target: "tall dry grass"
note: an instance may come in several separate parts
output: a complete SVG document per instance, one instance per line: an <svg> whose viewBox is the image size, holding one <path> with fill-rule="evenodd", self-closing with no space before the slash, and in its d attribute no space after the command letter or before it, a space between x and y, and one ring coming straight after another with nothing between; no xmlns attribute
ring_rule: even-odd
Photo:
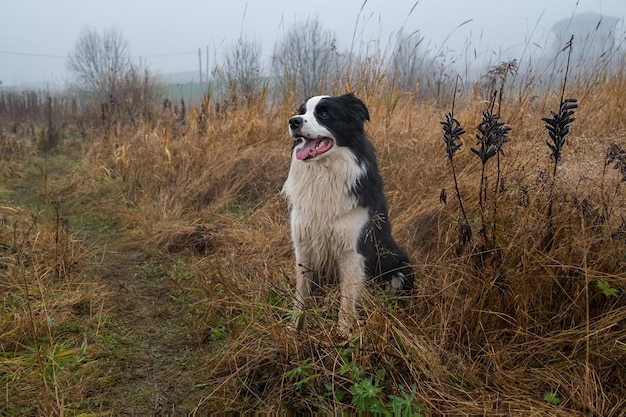
<svg viewBox="0 0 626 417"><path fill-rule="evenodd" d="M287 208L279 192L287 172L290 144L284 126L290 111L248 108L221 114L208 113L208 131L199 136L192 121L176 136L164 127L148 135L137 135L120 144L96 146L86 158L106 167L106 172L126 184L123 192L133 208L124 214L136 250L163 251L201 227L209 247L205 256L192 257L203 277L189 284L203 295L206 314L192 332L197 340L218 339L216 328L227 332L221 347L214 340L206 346L208 354L194 410L266 410L333 411L350 409L350 388L370 377L384 386L382 398L416 386L414 401L435 413L504 415L519 414L561 415L570 414L619 415L624 406L624 290L626 282L623 274L624 248L620 176L605 167L605 153L611 143L623 143L625 132L618 103L625 87L621 82L599 85L582 100L555 181L555 191L551 197L551 165L542 118L547 107L558 108L557 97L547 97L523 110L506 101L501 116L512 128L502 161L502 186L489 192L488 208L498 199L497 254L487 253L479 242L461 251L457 251L459 209L451 197L445 206L438 200L442 189L454 192L438 125L445 110L415 100L411 94L402 95L390 112L386 96L364 96L373 117L367 128L377 148L396 233L413 260L417 275L415 295L399 304L380 298L373 288L363 304L363 324L357 337L348 343L332 338L337 294L330 290L326 303L310 313L311 329L302 334L291 334L284 325L292 293L292 258L287 226ZM456 115L469 132L456 159L460 190L474 228L480 228L478 212L479 162L467 149L474 146L472 126L476 126L485 103L473 102L456 108ZM548 225L546 212L551 198L554 205L555 238L549 251L542 244ZM493 164L487 167L488 188L495 177ZM601 291L600 281L616 291L615 295ZM559 405L544 398L559 398Z"/></svg>
<svg viewBox="0 0 626 417"><path fill-rule="evenodd" d="M496 189L496 161L487 161L484 180L480 162L469 149L476 146L476 128L489 104L477 90L457 101L453 114L467 131L454 158L458 187L474 237L466 245L459 246L460 210L442 136L441 122L451 107L418 100L417 93L371 87L357 92L369 107L372 121L365 127L376 147L396 236L411 257L416 273L416 289L409 298L388 300L372 287L364 295L361 326L352 340L334 337L338 292L330 288L323 302L307 313L308 330L296 334L287 329L293 294L293 259L288 228L288 209L280 191L287 174L291 144L285 124L298 104L293 99L276 104L241 105L219 110L212 104L188 108L184 118L156 106L151 119L137 119L115 135L105 135L106 123L93 127L80 147L67 145L45 158L36 155L35 146L20 153L20 160L10 160L9 142L18 135L3 130L4 178L18 172L20 179L3 187L2 255L4 260L2 345L5 403L25 407L43 391L45 395L28 411L59 415L69 411L126 412L346 412L401 404L415 413L457 415L622 415L626 406L626 289L623 178L605 159L611 144L623 149L626 140L625 81L619 76L598 84L568 86L568 96L578 98L579 106L555 176L542 118L559 109L559 91L531 97L503 96L498 115L511 129L501 157L501 179ZM485 182L484 214L497 225L491 247L481 240L480 183ZM31 200L9 193L38 183ZM28 208L39 207L43 217L29 219ZM543 244L550 223L554 227L551 246ZM60 365L59 357L72 357L72 365ZM24 163L31 160L35 169L27 172Z"/></svg>

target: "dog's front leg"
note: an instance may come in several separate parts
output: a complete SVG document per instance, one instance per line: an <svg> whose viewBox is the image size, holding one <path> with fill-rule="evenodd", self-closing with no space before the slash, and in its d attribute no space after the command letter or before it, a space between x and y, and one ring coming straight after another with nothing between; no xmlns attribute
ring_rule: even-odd
<svg viewBox="0 0 626 417"><path fill-rule="evenodd" d="M307 303L310 296L310 290L311 284L309 274L310 276L311 272L302 262L297 262L296 269L296 307L302 310L306 308Z"/></svg>
<svg viewBox="0 0 626 417"><path fill-rule="evenodd" d="M358 318L357 310L357 306L365 279L365 269L363 257L355 252L346 254L345 258L340 261L339 270L341 285L341 303L338 321L338 330L341 335L347 337L351 336Z"/></svg>
<svg viewBox="0 0 626 417"><path fill-rule="evenodd" d="M306 308L310 297L311 285L311 275L312 271L307 266L310 262L308 257L301 253L296 252L296 266L295 270L296 274L296 286L295 303L293 315L293 320L294 330L302 330L305 326L305 316L304 311Z"/></svg>

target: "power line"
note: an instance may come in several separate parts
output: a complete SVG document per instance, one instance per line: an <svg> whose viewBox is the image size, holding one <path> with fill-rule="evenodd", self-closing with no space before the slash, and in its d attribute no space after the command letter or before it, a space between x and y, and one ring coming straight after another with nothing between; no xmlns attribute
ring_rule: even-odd
<svg viewBox="0 0 626 417"><path fill-rule="evenodd" d="M65 54L64 56L58 55L44 54L30 53L22 52L4 51L0 51L0 54L12 55L25 56L39 57L56 58L66 58Z"/></svg>
<svg viewBox="0 0 626 417"><path fill-rule="evenodd" d="M193 51L191 52L187 52L167 53L162 54L146 55L138 55L133 58L147 58L164 57L175 56L186 55L197 54L197 51Z"/></svg>
<svg viewBox="0 0 626 417"><path fill-rule="evenodd" d="M57 55L36 53L20 52L10 51L6 51L0 50L0 54L10 55L25 56L37 57L54 58L67 58L67 55ZM189 52L179 52L158 54L146 55L140 55L132 56L132 58L150 58L165 57L186 55L197 54L197 51L193 51Z"/></svg>

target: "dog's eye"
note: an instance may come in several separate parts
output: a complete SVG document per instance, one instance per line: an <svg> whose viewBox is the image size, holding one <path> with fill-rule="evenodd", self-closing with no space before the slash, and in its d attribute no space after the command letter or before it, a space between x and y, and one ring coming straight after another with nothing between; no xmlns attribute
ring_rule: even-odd
<svg viewBox="0 0 626 417"><path fill-rule="evenodd" d="M322 119L327 119L329 116L328 112L324 111L320 111L322 112L319 112L318 116Z"/></svg>

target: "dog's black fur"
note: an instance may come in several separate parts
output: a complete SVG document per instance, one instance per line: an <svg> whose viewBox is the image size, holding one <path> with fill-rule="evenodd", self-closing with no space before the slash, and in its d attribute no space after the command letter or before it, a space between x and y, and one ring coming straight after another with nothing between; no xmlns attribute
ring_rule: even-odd
<svg viewBox="0 0 626 417"><path fill-rule="evenodd" d="M289 120L289 133L295 138L289 175L283 189L291 204L291 219L292 237L296 253L298 290L297 299L304 305L310 293L310 279L306 270L322 274L338 274L342 289L342 307L340 311L340 325L345 332L351 332L356 314L353 303L365 280L375 278L390 293L403 293L413 288L413 271L408 257L393 238L387 205L374 147L364 131L364 123L370 119L368 109L362 101L351 93L336 97L324 96L313 97L302 104L297 115Z"/></svg>

